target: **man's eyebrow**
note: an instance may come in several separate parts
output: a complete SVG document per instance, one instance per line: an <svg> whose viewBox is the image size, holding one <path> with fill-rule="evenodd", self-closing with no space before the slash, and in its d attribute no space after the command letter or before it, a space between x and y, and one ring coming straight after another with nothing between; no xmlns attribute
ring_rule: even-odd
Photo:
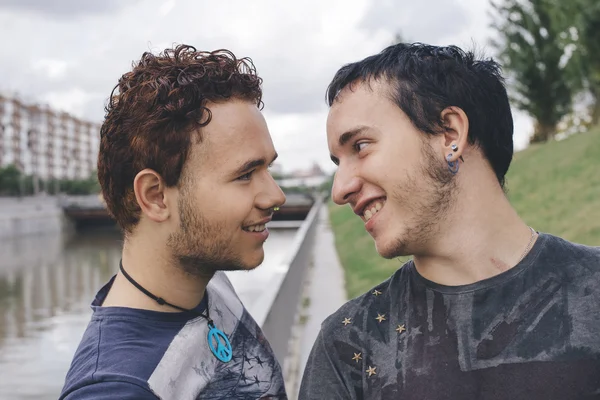
<svg viewBox="0 0 600 400"><path fill-rule="evenodd" d="M347 143L354 137L370 129L369 127L365 126L360 126L345 132L339 137L338 142L339 146L341 147L345 145Z"/></svg>
<svg viewBox="0 0 600 400"><path fill-rule="evenodd" d="M348 143L354 137L370 129L368 126L359 126L355 128L345 132L339 137L338 142L338 146L342 147ZM335 165L339 165L339 159L332 154L330 154L330 158Z"/></svg>
<svg viewBox="0 0 600 400"><path fill-rule="evenodd" d="M261 159L256 159L250 160L246 162L240 167L235 171L234 175L242 175L245 173L249 172L251 170L260 166L267 165L267 160L264 158L259 158ZM269 163L269 165L272 163L277 159L278 155L276 152Z"/></svg>

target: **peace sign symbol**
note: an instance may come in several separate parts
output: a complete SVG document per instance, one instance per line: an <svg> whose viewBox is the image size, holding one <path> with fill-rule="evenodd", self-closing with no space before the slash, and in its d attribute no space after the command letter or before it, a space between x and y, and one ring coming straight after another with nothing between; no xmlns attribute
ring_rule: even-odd
<svg viewBox="0 0 600 400"><path fill-rule="evenodd" d="M213 354L218 359L223 362L229 362L232 358L232 349L231 344L227 336L220 330L216 327L212 326L209 331L207 337L210 349Z"/></svg>

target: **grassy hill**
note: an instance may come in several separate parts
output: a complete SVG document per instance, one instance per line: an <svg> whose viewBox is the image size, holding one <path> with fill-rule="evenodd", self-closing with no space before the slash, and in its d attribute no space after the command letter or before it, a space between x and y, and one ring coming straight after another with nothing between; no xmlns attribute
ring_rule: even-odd
<svg viewBox="0 0 600 400"><path fill-rule="evenodd" d="M510 201L526 222L539 231L551 233L572 241L590 245L600 246L600 127L586 133L574 135L562 141L536 145L516 154L507 177L508 194ZM330 217L339 256L346 273L346 286L349 299L359 295L378 283L388 278L406 259L386 260L377 255L372 239L364 229L362 221L346 206L342 207L330 204Z"/></svg>

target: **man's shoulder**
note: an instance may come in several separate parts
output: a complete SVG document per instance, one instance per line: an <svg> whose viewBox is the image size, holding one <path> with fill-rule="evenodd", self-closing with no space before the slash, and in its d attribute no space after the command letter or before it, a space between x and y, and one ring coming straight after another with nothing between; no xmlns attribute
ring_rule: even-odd
<svg viewBox="0 0 600 400"><path fill-rule="evenodd" d="M92 316L75 353L63 387L63 396L76 391L81 394L96 390L104 391L113 382L119 383L144 390L149 390L146 381L158 363L162 353L161 348L160 343L164 338L151 336L157 332L151 330L145 330L141 324L131 320L123 321L118 318L113 320L109 318ZM90 398L79 394L80 398Z"/></svg>
<svg viewBox="0 0 600 400"><path fill-rule="evenodd" d="M104 378L101 380L91 380L86 382L82 382L76 386L66 388L60 395L59 400L107 400L116 398L126 400L132 399L141 400L156 400L158 398L145 383L133 380L126 376L120 376L112 378Z"/></svg>
<svg viewBox="0 0 600 400"><path fill-rule="evenodd" d="M69 370L66 377L66 386L72 385L76 386L86 382L94 382L98 380L106 380L111 377L122 381L124 376L134 378L136 382L145 382L152 373L173 340L184 325L185 321L156 321L151 318L146 318L146 311L113 307L97 308L92 316L75 353Z"/></svg>
<svg viewBox="0 0 600 400"><path fill-rule="evenodd" d="M571 267L572 272L590 273L600 273L600 247L582 244L549 234L543 234L545 242L545 250L541 256L543 262L559 264L563 267Z"/></svg>

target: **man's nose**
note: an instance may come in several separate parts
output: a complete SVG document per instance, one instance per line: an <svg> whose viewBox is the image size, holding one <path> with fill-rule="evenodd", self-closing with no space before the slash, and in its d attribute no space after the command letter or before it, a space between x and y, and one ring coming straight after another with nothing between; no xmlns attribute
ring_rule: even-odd
<svg viewBox="0 0 600 400"><path fill-rule="evenodd" d="M360 190L361 184L359 178L353 169L339 167L335 174L332 189L332 200L339 205L347 204L352 196Z"/></svg>

